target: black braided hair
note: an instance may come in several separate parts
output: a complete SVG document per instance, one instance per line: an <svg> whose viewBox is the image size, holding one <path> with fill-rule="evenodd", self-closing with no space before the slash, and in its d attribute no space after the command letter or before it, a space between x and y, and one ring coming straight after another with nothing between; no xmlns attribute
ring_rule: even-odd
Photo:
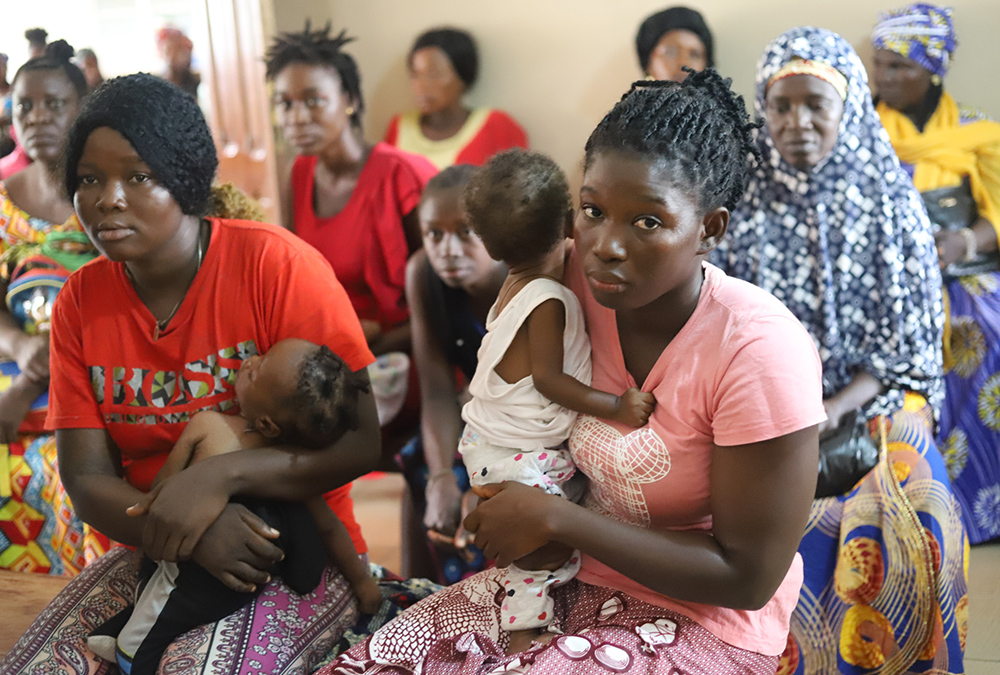
<svg viewBox="0 0 1000 675"><path fill-rule="evenodd" d="M425 187L421 197L421 204L426 200L429 195L436 192L440 192L467 185L476 169L476 167L468 164L457 164L446 168L437 174L429 180Z"/></svg>
<svg viewBox="0 0 1000 675"><path fill-rule="evenodd" d="M326 345L318 347L303 359L299 369L297 388L288 404L294 412L294 422L282 426L282 440L304 447L319 449L333 444L347 431L357 429L359 425L358 400L360 393L370 391L370 386L365 370L352 372L348 365Z"/></svg>
<svg viewBox="0 0 1000 675"><path fill-rule="evenodd" d="M634 83L631 88L597 126L585 145L585 169L597 154L604 151L632 153L662 163L678 181L685 181L698 191L699 206L706 211L721 207L732 210L741 198L751 169L749 155L759 162L760 156L751 132L762 124L750 121L742 97L731 90L731 79L723 79L712 67L698 73L685 67L689 74L683 83L642 80Z"/></svg>
<svg viewBox="0 0 1000 675"><path fill-rule="evenodd" d="M479 68L479 62L477 45L471 34L463 30L452 28L439 28L426 31L417 38L410 50L407 59L408 66L412 63L413 56L418 50L431 47L435 47L441 50L449 60L456 73L467 89L471 88L477 80Z"/></svg>
<svg viewBox="0 0 1000 675"><path fill-rule="evenodd" d="M360 76L357 64L353 57L342 50L344 46L356 40L348 36L346 30L342 30L334 37L330 37L333 23L328 21L322 29L311 30L311 22L307 20L303 32L287 32L279 34L268 48L265 55L266 69L266 77L273 81L281 71L292 63L299 63L327 67L335 70L340 80L341 89L353 99L355 111L351 116L352 125L360 126L364 105L360 82Z"/></svg>
<svg viewBox="0 0 1000 675"><path fill-rule="evenodd" d="M462 204L468 215L470 224L482 241L491 257L512 266L529 263L540 259L565 237L568 214L572 214L572 202L565 174L553 160L542 154L515 148L494 155L486 164L475 171L463 193Z"/></svg>
<svg viewBox="0 0 1000 675"><path fill-rule="evenodd" d="M63 73L73 86L79 99L83 99L88 91L86 79L81 70L71 60L75 52L72 46L64 40L57 40L46 45L44 55L28 61L17 70L11 84L14 84L22 73L37 71L59 71Z"/></svg>

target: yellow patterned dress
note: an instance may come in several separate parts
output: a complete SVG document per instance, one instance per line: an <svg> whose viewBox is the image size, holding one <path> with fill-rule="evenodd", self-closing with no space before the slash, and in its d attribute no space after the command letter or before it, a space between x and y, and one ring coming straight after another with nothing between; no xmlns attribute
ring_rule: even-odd
<svg viewBox="0 0 1000 675"><path fill-rule="evenodd" d="M110 546L108 539L85 524L77 517L59 478L54 434L45 433L22 433L17 442L0 446L0 568L5 569L68 576L76 575L86 565L107 551ZM0 183L0 254L16 244L41 243L51 231L82 230L75 215L59 226L29 216L11 201L4 186ZM43 409L46 396L35 403L32 416L36 421L33 429L40 429L37 421L45 413ZM9 386L12 376L0 374L0 389ZM9 372L9 364L0 364L0 371Z"/></svg>

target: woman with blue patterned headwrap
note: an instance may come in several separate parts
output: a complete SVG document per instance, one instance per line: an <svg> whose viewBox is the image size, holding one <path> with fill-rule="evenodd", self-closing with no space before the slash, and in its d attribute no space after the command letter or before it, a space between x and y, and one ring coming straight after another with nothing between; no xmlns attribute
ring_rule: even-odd
<svg viewBox="0 0 1000 675"><path fill-rule="evenodd" d="M977 543L1000 536L1000 256L997 252L1000 227L1000 126L978 111L959 106L941 86L956 44L950 9L926 4L914 4L883 14L872 35L875 52L874 80L881 100L877 108L904 168L923 195L932 220L943 226L935 237L944 270L948 320L944 344L946 393L938 436L971 541Z"/></svg>
<svg viewBox="0 0 1000 675"><path fill-rule="evenodd" d="M964 532L942 459L933 441L931 412L941 401L941 284L929 223L917 193L900 165L873 106L863 65L846 40L828 30L806 27L785 32L767 47L758 65L755 110L767 123L757 134L762 161L730 223L729 233L713 258L726 272L761 286L782 300L811 332L823 359L825 403L831 429L854 411L888 428L887 449L876 468L844 495L815 500L801 548L806 576L779 673L961 673L965 625Z"/></svg>

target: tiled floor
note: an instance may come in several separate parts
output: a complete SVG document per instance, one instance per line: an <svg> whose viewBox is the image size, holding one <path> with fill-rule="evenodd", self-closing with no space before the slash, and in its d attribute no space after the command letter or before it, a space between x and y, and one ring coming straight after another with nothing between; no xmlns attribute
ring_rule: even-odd
<svg viewBox="0 0 1000 675"><path fill-rule="evenodd" d="M966 654L966 675L1000 675L1000 543L972 548L969 585L970 605L969 630ZM357 481L353 491L358 519L368 541L371 560L394 570L399 570L399 501L402 489L402 478L397 475L388 475L378 479ZM46 601L65 584L60 579L0 571L0 657L7 652L30 621L43 608Z"/></svg>

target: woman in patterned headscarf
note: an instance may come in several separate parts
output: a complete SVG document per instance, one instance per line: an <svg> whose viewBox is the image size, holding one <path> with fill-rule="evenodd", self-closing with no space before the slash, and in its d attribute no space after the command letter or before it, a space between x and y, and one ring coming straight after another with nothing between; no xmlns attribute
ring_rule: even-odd
<svg viewBox="0 0 1000 675"><path fill-rule="evenodd" d="M807 26L786 32L768 46L758 64L755 109L767 122L757 134L763 169L753 177L715 259L728 273L760 285L783 301L812 334L823 360L824 394L830 429L859 409L862 416L888 428L887 449L879 465L845 495L815 500L801 548L806 575L779 673L830 673L917 672L961 673L965 624L964 534L943 461L933 441L931 411L941 402L941 284L929 225L918 195L900 165L874 110L862 64L849 44L833 32Z"/></svg>
<svg viewBox="0 0 1000 675"><path fill-rule="evenodd" d="M932 220L944 225L935 236L945 278L948 321L944 343L946 395L938 435L972 544L1000 537L1000 272L997 236L1000 228L1000 126L978 111L959 106L941 86L956 44L950 9L917 3L882 15L872 35L875 52L874 78L880 101L877 108L903 165L923 195ZM958 218L949 215L948 211L961 211Z"/></svg>

